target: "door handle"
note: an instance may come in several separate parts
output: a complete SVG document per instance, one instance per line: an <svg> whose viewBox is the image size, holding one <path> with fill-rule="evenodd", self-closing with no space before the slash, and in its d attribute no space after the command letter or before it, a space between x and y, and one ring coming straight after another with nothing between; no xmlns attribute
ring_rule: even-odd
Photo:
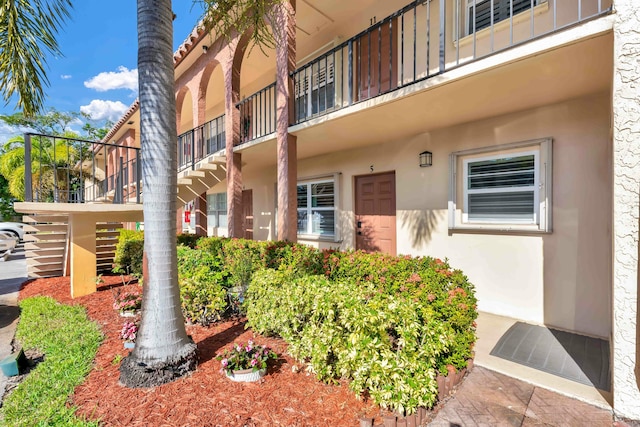
<svg viewBox="0 0 640 427"><path fill-rule="evenodd" d="M357 228L362 228L362 223L361 221L357 221Z"/></svg>
<svg viewBox="0 0 640 427"><path fill-rule="evenodd" d="M363 234L361 233L363 232L359 231L356 233L361 236Z"/></svg>

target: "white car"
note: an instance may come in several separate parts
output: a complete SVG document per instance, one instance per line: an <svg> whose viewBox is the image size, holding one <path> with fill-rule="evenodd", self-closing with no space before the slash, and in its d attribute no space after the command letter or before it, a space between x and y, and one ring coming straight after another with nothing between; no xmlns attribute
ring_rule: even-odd
<svg viewBox="0 0 640 427"><path fill-rule="evenodd" d="M19 240L22 240L24 236L24 224L20 223L12 222L0 222L0 233L5 232L10 234Z"/></svg>

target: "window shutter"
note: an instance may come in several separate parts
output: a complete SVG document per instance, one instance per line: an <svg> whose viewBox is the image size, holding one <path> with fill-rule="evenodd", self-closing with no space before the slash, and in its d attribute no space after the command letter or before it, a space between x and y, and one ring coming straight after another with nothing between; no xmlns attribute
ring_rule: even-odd
<svg viewBox="0 0 640 427"><path fill-rule="evenodd" d="M493 24L510 18L511 14L511 2L513 6L513 16L531 8L532 4L532 0L493 0ZM475 11L475 30L478 31L484 28L490 27L491 23L491 0L482 0L476 2ZM474 29L473 26L473 19L469 19L469 23L468 34L472 34ZM473 0L469 1L469 17L473 16ZM533 0L534 5L538 4L540 0Z"/></svg>

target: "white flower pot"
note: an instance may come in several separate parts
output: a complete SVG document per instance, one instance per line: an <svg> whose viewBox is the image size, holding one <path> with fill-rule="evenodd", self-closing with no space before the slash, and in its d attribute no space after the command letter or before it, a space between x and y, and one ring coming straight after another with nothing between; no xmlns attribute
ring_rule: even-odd
<svg viewBox="0 0 640 427"><path fill-rule="evenodd" d="M253 382L257 381L261 378L266 374L266 369L262 369L257 371L253 371L252 369L247 369L243 370L234 371L231 373L226 373L226 376L233 381L238 382Z"/></svg>

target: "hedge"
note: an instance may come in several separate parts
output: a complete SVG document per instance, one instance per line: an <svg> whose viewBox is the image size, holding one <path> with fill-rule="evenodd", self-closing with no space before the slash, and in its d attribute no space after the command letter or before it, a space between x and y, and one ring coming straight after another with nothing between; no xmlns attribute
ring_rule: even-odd
<svg viewBox="0 0 640 427"><path fill-rule="evenodd" d="M359 394L366 391L377 404L402 412L412 412L419 406L433 406L437 395L436 374L465 368L475 342L476 298L474 288L461 271L453 269L447 261L428 257L394 256L353 251L321 251L302 244L222 238L199 238L193 248L179 246L178 264L183 313L190 322L206 324L218 320L230 308L226 290L235 286L248 286L244 304L249 326L259 333L280 336L289 344L289 352L298 360L308 363L309 368L323 381L348 379L353 390ZM123 246L123 259L135 265L142 256L132 244ZM180 240L192 242L192 238Z"/></svg>

